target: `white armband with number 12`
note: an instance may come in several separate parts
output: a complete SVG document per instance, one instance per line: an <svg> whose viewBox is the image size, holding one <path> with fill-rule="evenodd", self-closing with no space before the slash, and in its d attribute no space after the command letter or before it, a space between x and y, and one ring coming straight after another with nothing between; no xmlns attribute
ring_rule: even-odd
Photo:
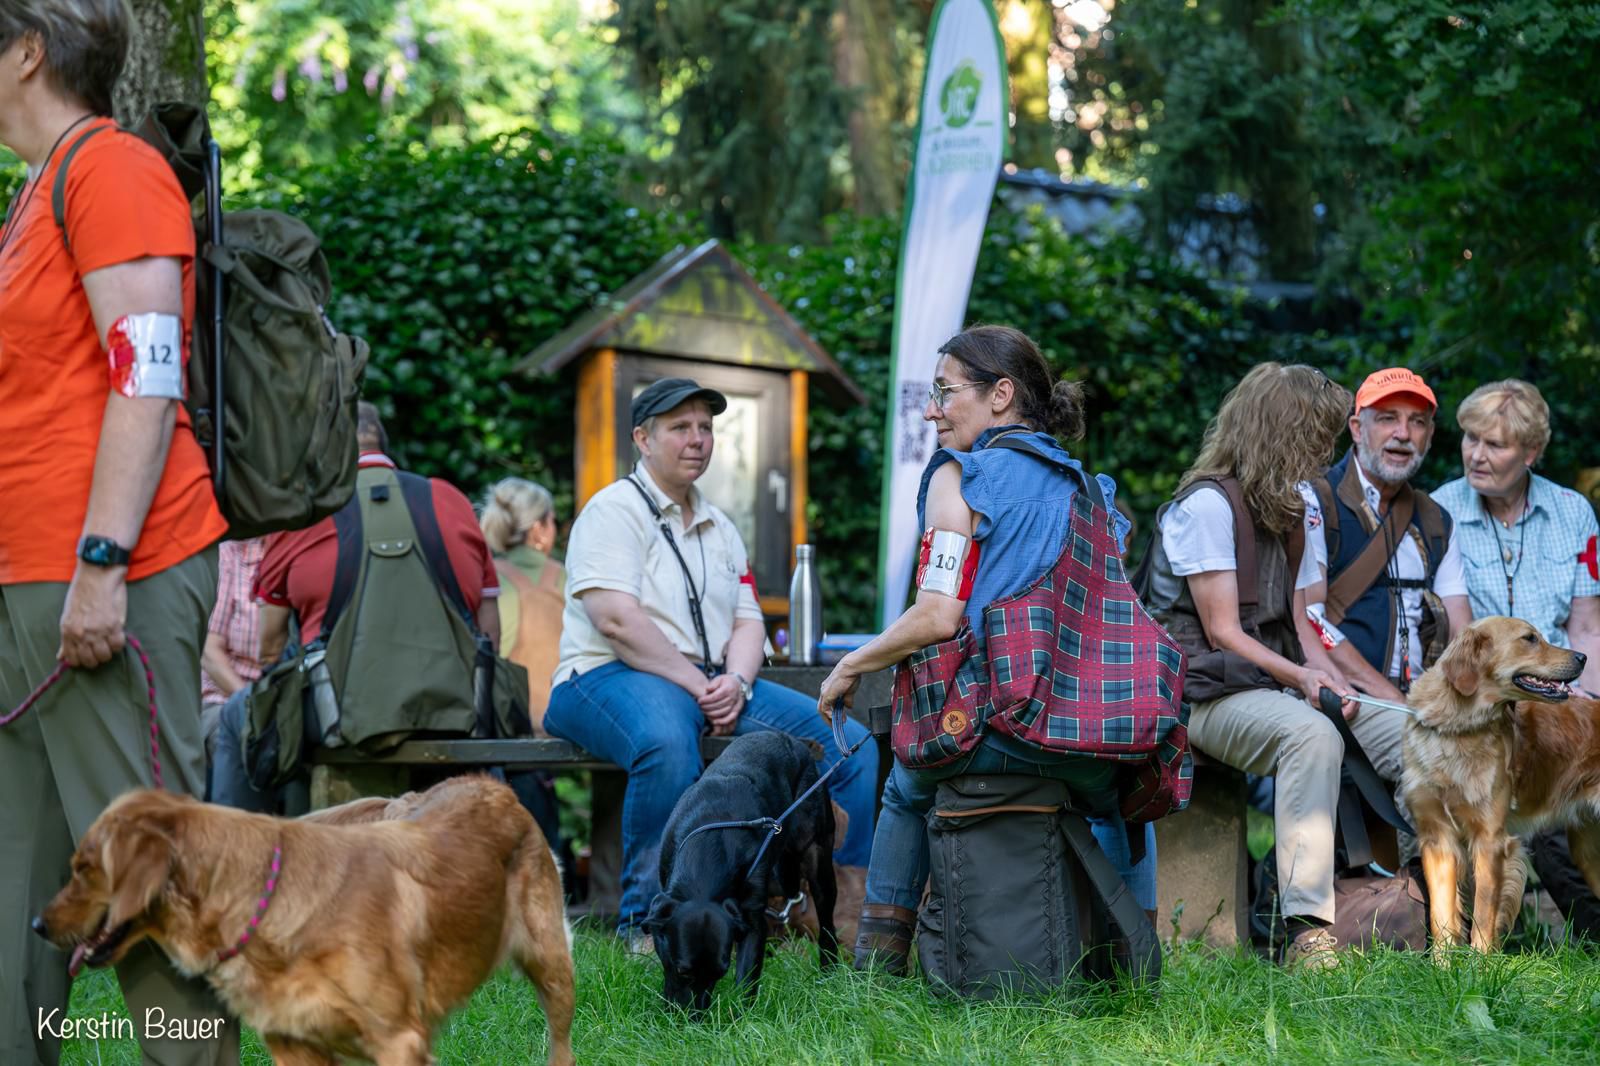
<svg viewBox="0 0 1600 1066"><path fill-rule="evenodd" d="M108 332L107 347L111 388L121 395L131 398L162 398L182 401L185 397L185 366L187 359L187 336L180 315L151 312L123 316L114 322Z"/></svg>

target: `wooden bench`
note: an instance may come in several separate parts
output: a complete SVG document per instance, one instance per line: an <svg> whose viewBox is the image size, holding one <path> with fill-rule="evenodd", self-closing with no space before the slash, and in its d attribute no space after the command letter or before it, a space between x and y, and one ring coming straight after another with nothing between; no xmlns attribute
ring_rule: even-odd
<svg viewBox="0 0 1600 1066"><path fill-rule="evenodd" d="M1155 822L1157 849L1157 934L1165 941L1171 939L1176 914L1176 939L1201 939L1209 945L1226 949L1249 941L1249 857L1246 841L1246 782L1244 773L1195 752L1192 793L1187 809Z"/></svg>

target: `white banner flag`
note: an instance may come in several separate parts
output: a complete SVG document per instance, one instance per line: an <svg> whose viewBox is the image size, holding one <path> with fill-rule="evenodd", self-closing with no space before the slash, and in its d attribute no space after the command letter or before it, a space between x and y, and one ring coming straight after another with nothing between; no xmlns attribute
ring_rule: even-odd
<svg viewBox="0 0 1600 1066"><path fill-rule="evenodd" d="M1009 131L1005 54L991 0L941 0L932 17L916 141L905 213L897 280L891 384L888 409L879 565L880 624L885 628L902 613L911 580L918 537L916 501L922 471L936 446L934 427L922 419L940 345L962 328L974 270Z"/></svg>

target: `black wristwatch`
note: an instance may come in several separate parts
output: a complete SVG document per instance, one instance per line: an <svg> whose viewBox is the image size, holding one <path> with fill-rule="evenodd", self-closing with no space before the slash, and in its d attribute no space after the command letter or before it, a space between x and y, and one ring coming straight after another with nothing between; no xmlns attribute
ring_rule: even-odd
<svg viewBox="0 0 1600 1066"><path fill-rule="evenodd" d="M104 567L124 566L128 564L132 553L110 538L94 535L84 535L80 540L78 548L78 558L93 566Z"/></svg>

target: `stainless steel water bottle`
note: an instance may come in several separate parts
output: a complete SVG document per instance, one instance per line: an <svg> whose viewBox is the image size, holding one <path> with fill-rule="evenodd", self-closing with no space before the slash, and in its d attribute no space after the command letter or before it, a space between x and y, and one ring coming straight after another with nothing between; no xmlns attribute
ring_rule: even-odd
<svg viewBox="0 0 1600 1066"><path fill-rule="evenodd" d="M814 561L814 547L808 544L801 544L796 547L796 566L790 583L790 663L802 665L816 665L820 663L819 645L822 637L822 607L820 585Z"/></svg>

